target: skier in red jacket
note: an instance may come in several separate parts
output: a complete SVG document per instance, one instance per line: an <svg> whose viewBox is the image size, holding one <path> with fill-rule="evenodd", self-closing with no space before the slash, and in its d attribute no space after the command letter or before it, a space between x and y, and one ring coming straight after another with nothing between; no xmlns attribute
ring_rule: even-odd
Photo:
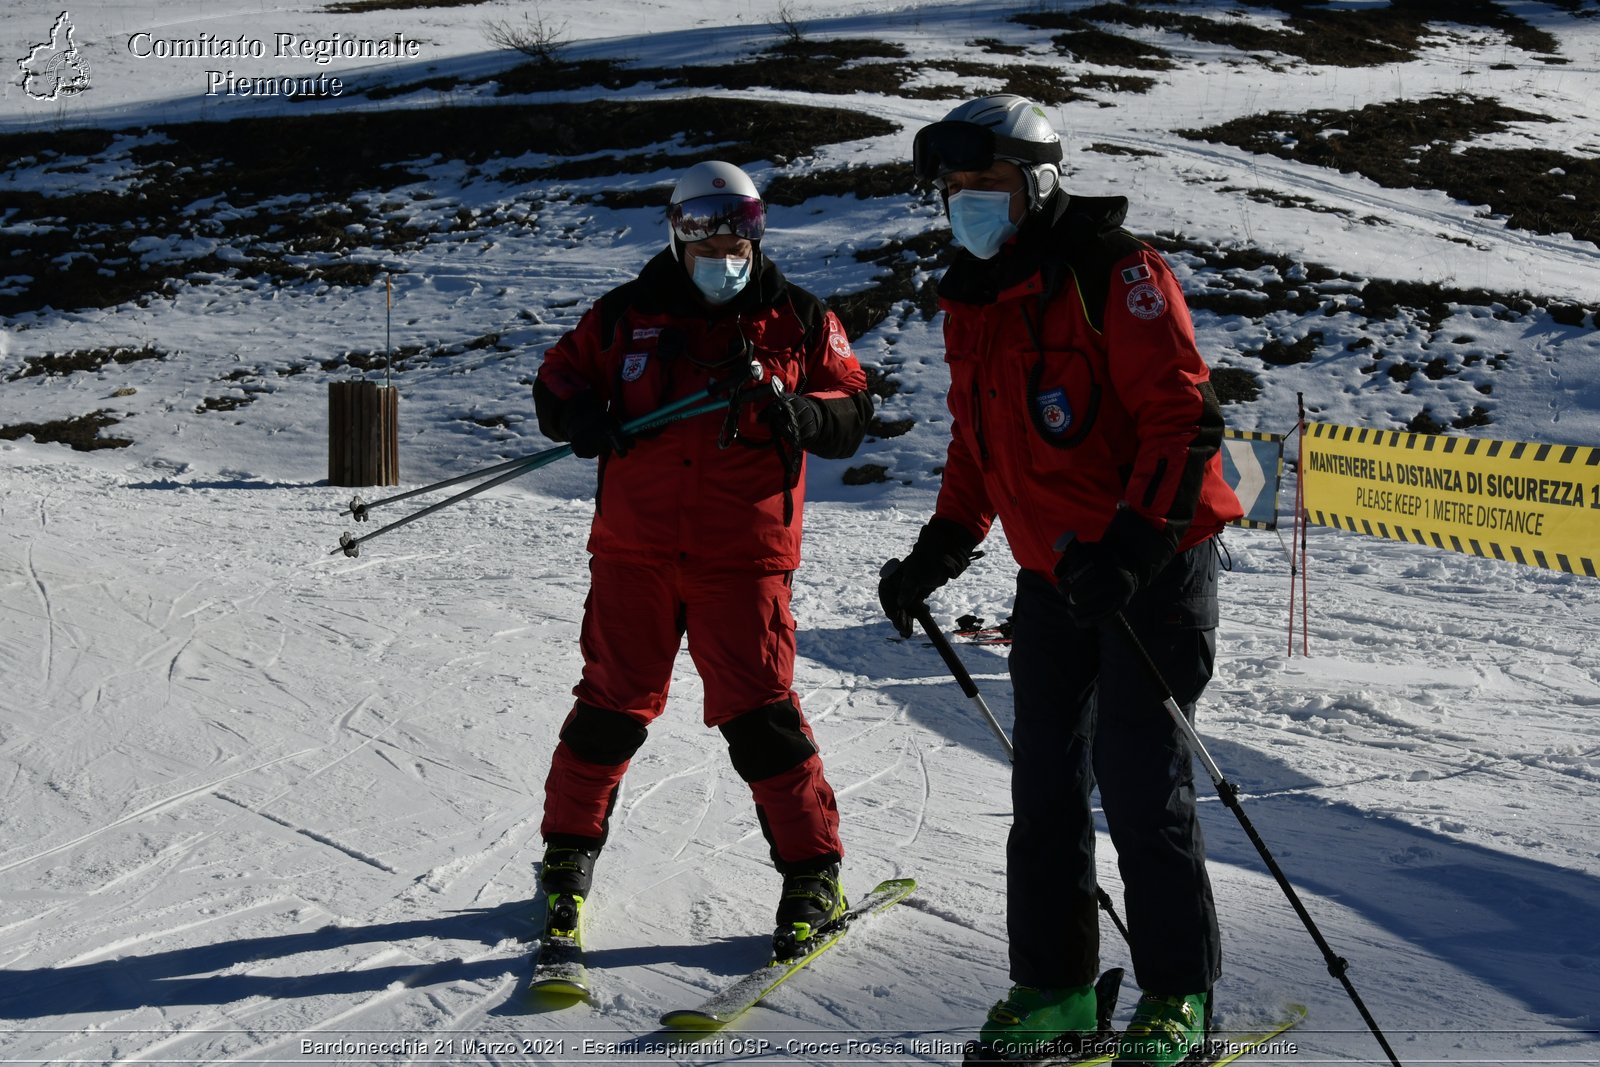
<svg viewBox="0 0 1600 1067"><path fill-rule="evenodd" d="M1220 472L1223 422L1178 284L1159 253L1121 228L1126 199L1072 197L1060 188L1061 142L1040 108L1019 96L1001 95L970 101L916 135L916 174L942 191L956 241L964 248L939 282L953 430L936 509L909 555L879 585L884 610L905 637L929 593L961 573L998 515L1019 568L1009 666L1014 698L1013 824L1007 845L1007 904L1012 990L988 1013L973 1059L1036 1057L1041 1042L1071 1043L1096 1029L1094 983L1099 967L1095 833L1090 794L1097 784L1123 880L1135 971L1144 995L1118 1047L1118 1064L1169 1067L1204 1038L1211 986L1220 972L1220 944L1186 744L1123 637L1099 624L1122 611L1160 667L1188 716L1212 673L1217 615L1215 535L1242 510Z"/></svg>
<svg viewBox="0 0 1600 1067"><path fill-rule="evenodd" d="M855 453L872 412L864 376L838 319L815 296L789 283L761 249L766 211L754 185L740 167L717 161L696 164L676 183L669 208L669 244L632 280L606 294L548 351L533 386L542 431L600 464L590 541L591 584L580 632L584 668L546 780L541 877L553 929L575 929L620 783L650 724L664 709L675 659L684 635L704 686L704 721L723 733L735 770L749 784L774 863L783 876L773 949L785 957L847 906L838 880L842 851L835 800L792 682L796 627L789 610L793 572L800 562L805 452L836 459ZM622 424L715 384L749 383L751 361L759 364L764 382L739 394L755 399L632 437Z"/></svg>

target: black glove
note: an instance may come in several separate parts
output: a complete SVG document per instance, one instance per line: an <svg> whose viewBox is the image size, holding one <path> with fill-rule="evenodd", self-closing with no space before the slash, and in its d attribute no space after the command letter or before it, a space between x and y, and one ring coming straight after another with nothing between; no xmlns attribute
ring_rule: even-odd
<svg viewBox="0 0 1600 1067"><path fill-rule="evenodd" d="M584 391L573 396L567 402L564 420L564 431L575 455L584 458L594 458L609 451L619 457L626 455L634 440L624 429L616 417L592 391Z"/></svg>
<svg viewBox="0 0 1600 1067"><path fill-rule="evenodd" d="M974 558L977 541L967 529L954 521L936 517L923 527L911 552L897 567L885 566L879 585L880 603L886 615L902 637L910 637L916 613L922 608L928 595L962 573Z"/></svg>
<svg viewBox="0 0 1600 1067"><path fill-rule="evenodd" d="M821 430L822 405L819 401L803 396L783 392L774 397L758 414L759 421L771 428L774 435L783 439L798 449L804 449L815 441Z"/></svg>
<svg viewBox="0 0 1600 1067"><path fill-rule="evenodd" d="M1091 626L1104 620L1126 607L1138 591L1148 585L1173 557L1176 545L1166 530L1156 528L1129 508L1120 508L1098 542L1069 541L1054 571L1058 587L1068 604L1068 615L1078 626Z"/></svg>

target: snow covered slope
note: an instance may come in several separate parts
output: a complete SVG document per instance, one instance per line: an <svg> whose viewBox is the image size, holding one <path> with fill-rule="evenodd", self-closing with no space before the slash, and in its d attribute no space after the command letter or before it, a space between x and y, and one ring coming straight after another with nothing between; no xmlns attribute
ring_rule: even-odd
<svg viewBox="0 0 1600 1067"><path fill-rule="evenodd" d="M698 715L700 682L684 658L670 707L632 766L588 915L595 1002L557 1010L522 999L544 772L577 675L593 465L570 459L374 542L355 560L334 552L350 492L325 485L324 383L353 374L344 354L385 350L383 284L262 278L205 261L203 275L149 300L15 310L0 321L0 426L50 422L107 409L130 446L83 453L21 436L0 448L0 1061L44 1063L947 1063L1006 985L1002 867L1009 803L1006 761L930 646L896 639L875 605L878 565L906 551L932 507L945 430L938 331L907 298L856 343L899 383L879 414L915 426L810 472L797 686L840 797L851 889L910 874L922 887L717 1041L672 1045L654 1022L760 960L778 887L744 786ZM1200 709L1200 732L1405 1063L1600 1063L1600 586L1591 580L1316 529L1309 534L1310 656L1288 655L1288 563L1277 533L1230 531L1217 676ZM1173 134L1270 109L1342 108L1470 88L1556 119L1487 138L1600 155L1594 5L1495 4L1554 35L1567 64L1545 63L1495 30L1438 29L1412 60L1367 69L1259 61L1161 29L1119 29L1178 57L1147 92L1058 105L1076 188L1131 195L1135 230L1163 234L1191 293L1319 285L1315 310L1196 313L1208 357L1259 376L1260 395L1228 406L1234 426L1287 431L1298 391L1328 419L1386 427L1489 410L1488 436L1600 445L1595 244L1510 226L1463 200ZM377 262L396 270L395 344L424 350L401 369L404 489L540 448L524 381L583 305L638 267L662 239L656 210L590 198L661 186L672 167L529 186L495 167L546 165L538 147L485 169L443 157L351 199L405 200L425 239L303 255L298 263ZM115 50L140 28L187 35L214 18L238 33L412 30L428 39L431 70L356 71L373 82L494 73L474 7L342 16L288 7L108 4L74 11L100 92L125 87L117 106L82 99L42 111L7 87L8 127L66 138L0 178L18 213L40 192L87 234L94 194L148 180L145 122L193 117L201 102ZM1292 999L1311 1008L1282 1064L1380 1062L1380 1052L1229 812L1201 788L1228 963L1216 1000L1223 1025L1258 1022ZM775 208L770 250L791 275L824 296L868 290L887 268L853 255L939 228L935 207L908 190L869 198L825 194ZM647 65L744 57L772 42L771 12L716 4L545 7L572 25L572 55ZM1026 47L1026 63L1082 68L992 5L853 4L801 12L813 36L877 37L931 62L988 55L980 38ZM706 96L853 109L886 118L895 130L752 166L766 183L841 166L903 163L913 130L953 101L756 87ZM119 239L151 263L231 256L226 197ZM1376 318L1337 298L1372 279L1533 296L1527 309L1463 302ZM998 537L987 557L933 600L936 618L1007 615L1014 570ZM1003 655L962 649L991 707L1010 724ZM41 359L72 351L147 344L162 355L70 371ZM643 85L526 96L531 99L673 100L698 91ZM33 41L56 14L32 5L0 15L9 39ZM1312 360L1268 368L1259 351L1323 332ZM78 122L129 129L103 150L68 137ZM890 470L887 482L846 486L844 470L870 462ZM1374 372L1449 357L1439 377ZM1274 26L1273 10L1228 7L1227 19ZM309 212L323 202L304 192L262 211ZM1285 261L1222 262L1228 248L1267 252ZM1119 878L1107 843L1099 875L1116 897ZM1127 962L1108 926L1106 965ZM416 107L417 94L355 106Z"/></svg>

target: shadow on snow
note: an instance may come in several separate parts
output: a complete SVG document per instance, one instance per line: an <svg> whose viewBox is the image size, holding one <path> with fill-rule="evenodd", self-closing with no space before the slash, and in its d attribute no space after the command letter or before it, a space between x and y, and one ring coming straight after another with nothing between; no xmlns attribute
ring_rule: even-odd
<svg viewBox="0 0 1600 1067"><path fill-rule="evenodd" d="M493 947L508 937L533 937L536 932L525 900L490 908L454 912L431 918L357 926L325 926L315 930L248 938L139 955L120 955L90 963L27 969L0 969L0 1018L21 1019L128 1011L136 1008L231 1004L252 998L289 999L380 993L396 983L415 988L465 982L491 982L509 974L520 979L514 993L493 1014L524 1014L550 1007L528 995L523 987L531 970L531 955L498 952L484 959L455 959L350 969L344 959L323 973L259 974L274 961L365 944L381 945L418 939L477 942ZM668 962L708 967L715 973L737 974L761 956L766 938L754 936L696 945L650 945L591 950L588 959L596 967L623 967ZM251 973L213 973L232 969L250 964Z"/></svg>
<svg viewBox="0 0 1600 1067"><path fill-rule="evenodd" d="M1557 1022L1586 1024L1594 1010L1593 992L1600 964L1600 892L1587 874L1487 848L1322 794L1358 783L1316 781L1284 761L1252 748L1206 737L1204 699L1198 724L1202 740L1227 779L1243 792L1242 806L1337 954L1344 939L1330 933L1334 903L1391 933L1405 945L1447 964ZM877 688L923 727L997 761L1006 758L979 712L962 693L925 636L902 641L882 619L858 628L799 631L800 654L843 672L893 678ZM1198 762L1195 771L1209 860L1270 876L1233 814L1225 810ZM991 710L1009 734L1013 714L1004 658L994 648L959 647L959 653ZM1303 944L1309 982L1331 1004L1344 999L1309 935L1289 933L1283 944ZM1236 938L1226 949L1234 966L1248 966L1249 946ZM1381 966L1402 971L1410 965L1406 954L1391 951ZM1218 901L1223 922L1238 921L1225 899ZM1298 929L1290 904L1279 894L1282 915ZM1367 945L1369 976L1381 950ZM1361 967L1352 965L1352 982L1362 991ZM929 685L931 678L950 679L948 685ZM1494 773L1475 766L1460 773ZM863 654L867 641L882 651Z"/></svg>

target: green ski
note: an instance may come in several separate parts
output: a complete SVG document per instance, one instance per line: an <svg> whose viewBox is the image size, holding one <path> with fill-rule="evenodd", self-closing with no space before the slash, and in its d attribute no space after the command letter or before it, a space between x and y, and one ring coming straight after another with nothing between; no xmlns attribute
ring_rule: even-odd
<svg viewBox="0 0 1600 1067"><path fill-rule="evenodd" d="M695 1008L668 1011L660 1017L660 1024L670 1029L688 1031L715 1031L729 1024L840 941L854 923L867 915L884 910L908 896L917 886L913 879L891 879L881 883L854 905L835 923L818 933L809 952L786 960L774 960L739 979Z"/></svg>

